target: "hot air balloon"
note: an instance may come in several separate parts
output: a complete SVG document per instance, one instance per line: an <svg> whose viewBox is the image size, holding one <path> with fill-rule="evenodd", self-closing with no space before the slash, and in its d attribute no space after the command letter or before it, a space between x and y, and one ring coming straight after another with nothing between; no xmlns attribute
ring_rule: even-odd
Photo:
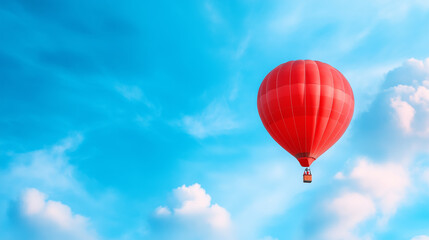
<svg viewBox="0 0 429 240"><path fill-rule="evenodd" d="M258 112L264 126L273 139L282 147L299 161L302 167L306 167L303 177L305 182L312 182L312 176L309 167L314 161L340 139L347 128L352 118L354 110L354 96L349 82L339 71L328 64L319 61L305 60L297 60L283 63L272 70L264 79L260 86L257 99Z"/></svg>

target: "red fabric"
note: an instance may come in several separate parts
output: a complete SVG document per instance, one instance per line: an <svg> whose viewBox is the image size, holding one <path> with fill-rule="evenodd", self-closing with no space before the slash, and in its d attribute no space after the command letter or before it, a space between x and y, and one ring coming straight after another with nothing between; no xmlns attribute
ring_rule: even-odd
<svg viewBox="0 0 429 240"><path fill-rule="evenodd" d="M266 76L259 89L257 104L260 117L266 129L276 142L281 145L284 149L297 158L303 167L309 167L311 163L333 145L343 134L347 128L352 118L354 110L354 97L350 85L344 76L337 70L328 64L317 61L307 60L296 60L279 65Z"/></svg>

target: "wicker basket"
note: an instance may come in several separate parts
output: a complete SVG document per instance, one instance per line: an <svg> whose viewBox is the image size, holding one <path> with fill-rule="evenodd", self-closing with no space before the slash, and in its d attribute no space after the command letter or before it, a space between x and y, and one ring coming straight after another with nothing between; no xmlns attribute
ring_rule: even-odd
<svg viewBox="0 0 429 240"><path fill-rule="evenodd" d="M311 183L312 181L312 175L303 175L303 182L306 183Z"/></svg>

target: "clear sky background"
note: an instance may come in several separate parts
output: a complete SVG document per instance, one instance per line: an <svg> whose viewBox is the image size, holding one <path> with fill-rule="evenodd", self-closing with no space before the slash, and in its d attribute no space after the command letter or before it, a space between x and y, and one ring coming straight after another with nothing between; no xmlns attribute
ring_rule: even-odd
<svg viewBox="0 0 429 240"><path fill-rule="evenodd" d="M0 237L4 240L172 240L197 240L396 239L429 240L429 78L429 2L424 0L406 1L369 0L357 1L116 1L2 0L0 6ZM313 59L328 63L342 72L349 81L355 93L355 114L345 136L312 165L313 184L302 184L302 169L297 161L272 140L259 119L256 104L257 91L265 75L279 64L295 59Z"/></svg>

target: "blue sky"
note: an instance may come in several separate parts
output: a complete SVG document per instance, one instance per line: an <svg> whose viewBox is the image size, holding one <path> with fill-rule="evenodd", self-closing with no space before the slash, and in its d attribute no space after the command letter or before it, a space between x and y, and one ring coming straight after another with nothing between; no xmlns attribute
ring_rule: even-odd
<svg viewBox="0 0 429 240"><path fill-rule="evenodd" d="M425 1L285 1L169 1L149 2L139 1L107 2L101 1L8 0L0 2L0 83L0 235L0 239L131 240L138 239L165 240L169 239L190 240L382 239L429 240L429 57L429 4ZM264 128L257 113L256 97L259 86L266 74L279 64L296 59L313 59L328 63L341 71L350 82L355 96L355 115L343 138L312 165L314 180L312 184L302 184L302 169L296 160L274 142Z"/></svg>

